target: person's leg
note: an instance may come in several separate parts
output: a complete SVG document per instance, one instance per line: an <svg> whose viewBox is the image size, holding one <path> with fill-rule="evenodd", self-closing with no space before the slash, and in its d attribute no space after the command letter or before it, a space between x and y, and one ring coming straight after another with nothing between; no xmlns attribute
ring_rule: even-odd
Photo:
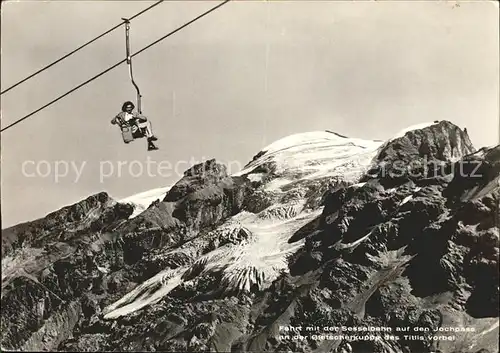
<svg viewBox="0 0 500 353"><path fill-rule="evenodd" d="M144 122L139 123L139 127L143 132L144 130L145 136L149 138L149 137L153 136L150 122L148 121Z"/></svg>
<svg viewBox="0 0 500 353"><path fill-rule="evenodd" d="M146 122L140 122L139 125L140 128L144 133L147 138L148 144L148 149L149 151L158 149L159 148L154 145L153 141L157 140L157 139L154 135L153 136L151 123L148 121L144 121Z"/></svg>
<svg viewBox="0 0 500 353"><path fill-rule="evenodd" d="M136 138L141 137L142 132L138 125L134 124L133 124L131 125L130 126L131 132L133 137Z"/></svg>
<svg viewBox="0 0 500 353"><path fill-rule="evenodd" d="M146 122L141 122L140 121L139 126L143 132L144 130L145 135L148 139L155 140L157 140L152 131L152 126L150 122L148 121L144 121Z"/></svg>

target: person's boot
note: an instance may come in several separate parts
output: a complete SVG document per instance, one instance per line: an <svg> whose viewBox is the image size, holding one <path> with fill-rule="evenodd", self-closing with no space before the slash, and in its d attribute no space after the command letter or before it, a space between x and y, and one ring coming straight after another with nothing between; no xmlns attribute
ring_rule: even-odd
<svg viewBox="0 0 500 353"><path fill-rule="evenodd" d="M153 135L152 137L151 135L150 139L149 137L150 141L156 141L159 139Z"/></svg>
<svg viewBox="0 0 500 353"><path fill-rule="evenodd" d="M158 147L154 145L152 138L148 138L148 151L154 150L158 150Z"/></svg>

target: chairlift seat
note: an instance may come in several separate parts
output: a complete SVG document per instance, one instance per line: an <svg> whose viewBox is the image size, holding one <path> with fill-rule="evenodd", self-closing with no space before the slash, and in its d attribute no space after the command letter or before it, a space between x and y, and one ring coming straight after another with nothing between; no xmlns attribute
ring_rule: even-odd
<svg viewBox="0 0 500 353"><path fill-rule="evenodd" d="M145 137L145 131L139 127L126 124L125 124L121 126L122 138L125 143L129 143L133 141L134 139L141 138Z"/></svg>

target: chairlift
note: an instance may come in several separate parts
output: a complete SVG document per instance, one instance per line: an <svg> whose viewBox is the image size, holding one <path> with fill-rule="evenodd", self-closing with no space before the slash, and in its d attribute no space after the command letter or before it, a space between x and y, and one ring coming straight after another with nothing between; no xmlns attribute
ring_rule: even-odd
<svg viewBox="0 0 500 353"><path fill-rule="evenodd" d="M142 126L134 124L128 124L122 118L120 125L123 140L125 143L129 143L138 138L148 137L148 150L153 150L158 149L153 143L156 139L152 133L152 124L144 117L144 121L139 117L139 122L148 124ZM135 106L138 114L142 117L142 109L141 100L142 96L139 87L135 81L133 76L132 61L130 50L130 19L122 18L125 23L126 45L126 61L128 66L130 79L136 91L136 104ZM149 129L150 133L148 136L148 130Z"/></svg>

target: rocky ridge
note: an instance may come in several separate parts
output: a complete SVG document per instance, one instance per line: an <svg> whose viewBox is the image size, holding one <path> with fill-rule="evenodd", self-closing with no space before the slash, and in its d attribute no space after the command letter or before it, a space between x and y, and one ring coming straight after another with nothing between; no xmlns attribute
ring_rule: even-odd
<svg viewBox="0 0 500 353"><path fill-rule="evenodd" d="M162 198L131 219L135 206L113 200L104 192L32 222L2 230L2 348L24 350L97 351L101 350L190 351L440 352L498 352L498 261L500 166L500 146L475 150L465 132L445 120L407 131L386 142L352 139L330 132L307 133L290 136L262 149L241 172L228 176L225 167L213 160L192 167ZM335 327L389 327L399 339L361 340L314 339L306 327ZM430 333L420 333L422 340L404 339L407 333L394 331L399 327L423 328L470 327L474 332L456 333L455 341L434 341ZM295 333L306 337L300 340L285 337L280 327L301 327Z"/></svg>

